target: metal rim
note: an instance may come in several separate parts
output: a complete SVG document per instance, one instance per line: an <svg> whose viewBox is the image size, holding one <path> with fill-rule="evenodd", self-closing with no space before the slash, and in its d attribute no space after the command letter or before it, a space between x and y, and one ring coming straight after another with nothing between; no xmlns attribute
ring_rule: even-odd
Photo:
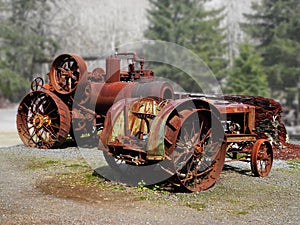
<svg viewBox="0 0 300 225"><path fill-rule="evenodd" d="M85 61L79 56L72 54L64 54L59 56L53 61L53 62L51 66L49 74L49 78L50 82L55 90L56 91L61 94L69 94L73 92L76 88L83 74L87 72L87 67Z"/></svg>
<svg viewBox="0 0 300 225"><path fill-rule="evenodd" d="M69 133L70 127L70 113L68 108L56 95L46 90L44 91L35 91L30 93L23 99L18 108L17 119L17 126L19 135L21 139L26 146L40 148L52 148L57 146L63 143L67 137Z"/></svg>
<svg viewBox="0 0 300 225"><path fill-rule="evenodd" d="M273 153L272 146L268 140L264 139L258 139L254 144L251 154L251 169L255 177L256 176L263 177L268 175L270 172L272 167L273 159Z"/></svg>
<svg viewBox="0 0 300 225"><path fill-rule="evenodd" d="M170 120L176 128L177 124L181 124L176 141L176 146L171 155L175 172L176 170L177 185L180 185L185 191L196 192L206 190L214 185L222 170L224 164L226 147L224 133L221 124L217 118L212 114L210 110L204 109L196 109L192 110L184 110ZM169 126L172 126L169 121Z"/></svg>

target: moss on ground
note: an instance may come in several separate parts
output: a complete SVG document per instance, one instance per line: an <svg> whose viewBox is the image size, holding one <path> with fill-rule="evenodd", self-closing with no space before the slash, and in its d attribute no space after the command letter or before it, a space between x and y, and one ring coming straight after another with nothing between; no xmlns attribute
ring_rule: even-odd
<svg viewBox="0 0 300 225"><path fill-rule="evenodd" d="M249 175L248 171L238 172L231 169L227 169L222 172L214 187L206 191L198 193L183 193L170 191L163 186L154 185L148 186L141 182L138 187L131 187L121 184L110 182L101 177L95 175L93 169L88 166L84 161L66 160L46 158L33 158L28 161L27 166L28 170L47 170L47 176L39 178L36 187L42 192L53 195L57 197L71 199L93 203L99 203L103 204L106 202L123 207L125 202L129 202L148 201L153 203L162 204L177 205L193 209L199 212L208 213L214 210L225 215L238 217L245 216L259 210L263 210L268 209L274 205L281 205L282 208L289 208L281 202L291 202L299 195L299 191L298 187L300 178L299 167L295 166L291 169L274 169L268 177L260 178ZM292 175L295 179L285 179ZM300 162L296 161L297 165Z"/></svg>

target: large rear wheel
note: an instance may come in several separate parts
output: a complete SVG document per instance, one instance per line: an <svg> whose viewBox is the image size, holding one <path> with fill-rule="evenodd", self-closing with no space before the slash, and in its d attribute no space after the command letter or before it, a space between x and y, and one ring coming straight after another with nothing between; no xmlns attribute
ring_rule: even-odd
<svg viewBox="0 0 300 225"><path fill-rule="evenodd" d="M35 91L30 93L23 99L18 108L17 119L17 127L19 135L21 139L26 146L41 148L51 148L56 147L63 143L66 139L69 133L71 121L70 116L70 112L66 104L61 101L56 95L49 91L45 90L46 91Z"/></svg>
<svg viewBox="0 0 300 225"><path fill-rule="evenodd" d="M175 130L179 128L178 124L181 124L180 128L177 133L175 148L171 155L177 180L177 185L179 185L188 191L193 192L203 191L213 186L222 171L225 159L225 154L226 148L224 137L224 132L220 122L212 113L209 109L186 109L173 116L166 125L170 126L169 130ZM168 140L172 140L171 136L165 138Z"/></svg>

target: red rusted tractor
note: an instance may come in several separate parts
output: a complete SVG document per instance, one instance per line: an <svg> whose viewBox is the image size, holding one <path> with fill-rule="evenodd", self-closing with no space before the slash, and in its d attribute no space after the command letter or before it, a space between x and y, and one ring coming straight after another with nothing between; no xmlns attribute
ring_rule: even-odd
<svg viewBox="0 0 300 225"><path fill-rule="evenodd" d="M45 85L41 78L35 79L32 83L32 91L22 100L18 109L17 124L19 135L25 145L40 148L53 148L65 143L67 139L83 140L85 136L100 138L99 147L103 152L108 163L113 169L122 171L125 165L136 168L149 168L154 171L158 168L167 175L162 178L167 178L173 184L191 192L205 190L213 186L222 171L226 155L233 160L245 160L251 162L252 172L257 176L267 176L271 169L273 158L272 146L267 139L257 139L255 132L255 110L253 106L225 101L220 98L208 98L200 94L175 93L169 82L155 81L153 71L144 69L144 60L137 57L135 53L118 53L113 57L106 58L106 71L100 68L95 69L91 72L87 72L87 66L81 57L70 54L65 54L58 57L53 61L49 74L49 83ZM128 70L121 72L120 57L125 57L129 59Z"/></svg>
<svg viewBox="0 0 300 225"><path fill-rule="evenodd" d="M38 77L32 82L31 87L32 91L26 95L19 105L17 117L17 126L20 137L26 146L41 148L50 148L57 147L64 143L69 136L74 137L97 132L103 128L104 119L109 108L120 99L127 98L139 97L143 95L152 96L157 95L166 99L173 98L173 89L168 83L154 81L154 73L149 70L143 70L144 60L139 58L133 53L119 53L118 56L123 55L131 57L132 62L128 67L128 71L120 71L120 59L111 57L106 59L106 74L102 68L95 68L92 72L88 72L85 61L79 56L71 54L64 54L57 57L53 62L48 74L50 83L45 84L42 78ZM137 70L135 66L141 67Z"/></svg>

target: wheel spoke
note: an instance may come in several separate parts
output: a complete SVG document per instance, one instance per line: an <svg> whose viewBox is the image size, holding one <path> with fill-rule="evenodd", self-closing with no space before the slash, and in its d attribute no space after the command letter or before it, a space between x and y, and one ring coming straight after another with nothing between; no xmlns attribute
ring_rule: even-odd
<svg viewBox="0 0 300 225"><path fill-rule="evenodd" d="M212 129L210 128L203 137L200 142L202 144L207 140L209 136L211 136Z"/></svg>
<svg viewBox="0 0 300 225"><path fill-rule="evenodd" d="M271 169L273 160L273 153L271 144L266 140L264 139L258 139L254 144L251 154L251 169L254 175L263 177L268 175Z"/></svg>
<svg viewBox="0 0 300 225"><path fill-rule="evenodd" d="M26 122L30 123L31 125L32 123L33 122L29 120L32 118L32 117L27 114L23 112L18 113L23 117L21 118L24 118Z"/></svg>
<svg viewBox="0 0 300 225"><path fill-rule="evenodd" d="M36 130L34 128L31 136L30 137L30 141L31 139L34 143L33 137L37 135L36 132Z"/></svg>
<svg viewBox="0 0 300 225"><path fill-rule="evenodd" d="M190 191L197 191L204 190L212 186L219 175L222 169L225 158L225 150L224 140L220 140L220 138L214 138L213 133L213 128L208 120L211 115L209 111L200 109L199 111L194 110L189 112L185 111L182 114L181 123L182 125L180 129L173 155L173 161L178 179L183 187ZM220 127L214 128L217 130L223 130L220 123L215 123Z"/></svg>
<svg viewBox="0 0 300 225"><path fill-rule="evenodd" d="M49 75L50 82L53 84L53 88L59 93L64 94L68 94L74 91L76 87L80 80L81 76L87 69L87 67L84 61L81 57L75 55L63 54L56 58L52 64L51 67Z"/></svg>
<svg viewBox="0 0 300 225"><path fill-rule="evenodd" d="M34 115L35 114L34 111L32 111L31 107L27 106L28 105L24 102L23 106L25 106L30 113ZM32 105L32 102L31 103Z"/></svg>
<svg viewBox="0 0 300 225"><path fill-rule="evenodd" d="M50 128L52 128L52 126L49 126L49 128L43 125L43 127L51 137L55 137L53 138L57 139L57 137L54 130Z"/></svg>
<svg viewBox="0 0 300 225"><path fill-rule="evenodd" d="M47 112L49 107L51 106L51 102L45 102L48 104L44 107L44 111Z"/></svg>
<svg viewBox="0 0 300 225"><path fill-rule="evenodd" d="M54 146L59 144L66 139L70 128L71 121L68 107L54 94L45 89L44 91L36 91L32 92L26 96L20 104L17 116L17 123L19 135L24 144L28 146L42 148L50 148ZM62 119L62 114L64 116Z"/></svg>

